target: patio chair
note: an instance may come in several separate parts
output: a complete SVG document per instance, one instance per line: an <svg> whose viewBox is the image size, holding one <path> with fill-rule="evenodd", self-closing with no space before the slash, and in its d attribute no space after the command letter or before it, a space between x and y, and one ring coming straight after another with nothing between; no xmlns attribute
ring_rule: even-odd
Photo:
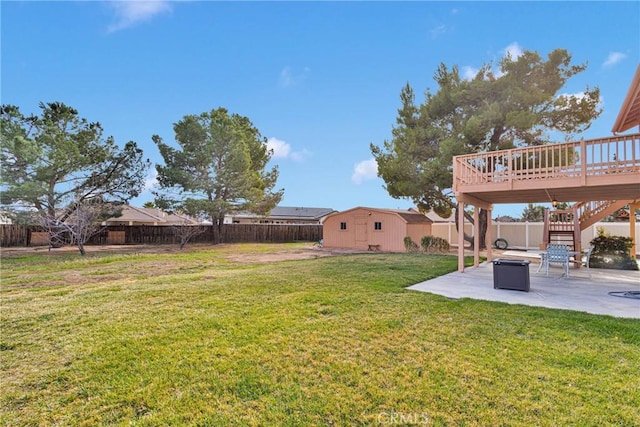
<svg viewBox="0 0 640 427"><path fill-rule="evenodd" d="M565 278L569 276L569 267L570 259L569 249L567 245L559 244L548 244L546 252L542 252L541 267L545 267L545 274L548 275L549 271L549 267L551 263L557 263L562 265Z"/></svg>
<svg viewBox="0 0 640 427"><path fill-rule="evenodd" d="M590 246L587 251L584 252L581 259L581 265L586 267L588 274L589 278L591 278L590 268L589 265L590 261L590 257L594 249L594 246Z"/></svg>

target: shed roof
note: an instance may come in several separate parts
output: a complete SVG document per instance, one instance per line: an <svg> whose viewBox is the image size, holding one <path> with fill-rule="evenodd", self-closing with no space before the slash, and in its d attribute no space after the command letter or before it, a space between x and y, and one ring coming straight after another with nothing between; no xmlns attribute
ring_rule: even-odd
<svg viewBox="0 0 640 427"><path fill-rule="evenodd" d="M397 216L402 219L405 223L409 224L428 223L434 222L426 216L413 209L404 210L398 209L390 209L378 208L364 207L360 206L340 212L337 212L332 215L334 215L346 213L358 210L364 210L372 212L384 213L393 214Z"/></svg>
<svg viewBox="0 0 640 427"><path fill-rule="evenodd" d="M640 126L640 63L636 70L636 72L613 127L612 132L617 133L623 132L636 126Z"/></svg>

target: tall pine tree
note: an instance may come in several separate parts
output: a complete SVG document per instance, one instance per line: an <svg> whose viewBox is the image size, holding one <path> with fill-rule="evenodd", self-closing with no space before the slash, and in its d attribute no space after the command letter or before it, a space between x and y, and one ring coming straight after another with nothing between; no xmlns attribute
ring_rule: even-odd
<svg viewBox="0 0 640 427"><path fill-rule="evenodd" d="M155 203L161 208L181 211L195 217L210 219L217 227L215 241L220 242L225 214L243 210L266 215L282 198L284 190L273 191L279 174L276 166L267 171L266 167L272 153L267 147L266 140L248 118L235 114L229 114L225 108L220 108L198 115L188 115L174 125L175 138L178 148L168 145L157 135L152 136L166 164L156 166L160 186Z"/></svg>
<svg viewBox="0 0 640 427"><path fill-rule="evenodd" d="M461 77L457 65L450 68L441 63L434 77L439 90L433 94L427 89L424 103L416 106L414 91L408 83L402 90L400 96L402 105L398 112L397 123L392 130L393 139L383 142L382 148L371 143L371 150L378 164L378 174L385 182L387 191L394 198L409 198L423 211L433 210L441 216L449 216L458 205L452 192L452 156L550 143L554 134L561 133L568 139L574 134L584 131L600 113L598 88L586 88L580 96L562 95L557 94L571 77L585 70L586 65L571 65L571 56L566 50L557 49L549 53L545 61L537 52L527 51L517 58L506 57L499 63L499 71L494 72L491 64L484 65L470 81ZM487 219L486 211L480 210L480 228L481 248L486 246L484 241ZM465 213L470 222L473 218Z"/></svg>

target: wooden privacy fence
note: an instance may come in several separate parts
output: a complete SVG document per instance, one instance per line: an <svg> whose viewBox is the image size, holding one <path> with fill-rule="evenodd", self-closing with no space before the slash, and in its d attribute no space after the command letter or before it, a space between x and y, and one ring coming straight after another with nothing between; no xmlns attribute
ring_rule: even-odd
<svg viewBox="0 0 640 427"><path fill-rule="evenodd" d="M17 225L6 224L2 224L0 227L0 246L4 247L15 246L26 246L30 245L31 239L31 231L36 229L34 228L32 229L28 227Z"/></svg>
<svg viewBox="0 0 640 427"><path fill-rule="evenodd" d="M322 225L316 224L295 225L289 224L224 224L221 240L222 243L259 243L263 242L280 243L300 241L319 241L322 237ZM91 238L88 244L93 245L116 244L174 244L178 242L175 228L168 226L106 226L102 231ZM40 232L40 228L17 225L6 225L0 225L0 246L4 247L17 246L30 246L32 242L32 234ZM213 226L199 226L205 229L203 233L196 235L189 240L193 243L212 243L217 229Z"/></svg>

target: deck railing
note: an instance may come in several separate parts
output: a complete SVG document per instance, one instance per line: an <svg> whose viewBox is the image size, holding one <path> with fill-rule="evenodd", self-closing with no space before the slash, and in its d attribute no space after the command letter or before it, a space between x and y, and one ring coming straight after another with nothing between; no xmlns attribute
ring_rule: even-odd
<svg viewBox="0 0 640 427"><path fill-rule="evenodd" d="M640 133L605 138L512 149L458 156L454 156L454 192L459 186L498 183L503 183L507 181L581 177L584 181L589 176L634 173L640 172Z"/></svg>
<svg viewBox="0 0 640 427"><path fill-rule="evenodd" d="M628 204L629 200L606 200L604 201L581 201L572 206L578 216L581 230L585 229L604 218L608 215L614 212Z"/></svg>

